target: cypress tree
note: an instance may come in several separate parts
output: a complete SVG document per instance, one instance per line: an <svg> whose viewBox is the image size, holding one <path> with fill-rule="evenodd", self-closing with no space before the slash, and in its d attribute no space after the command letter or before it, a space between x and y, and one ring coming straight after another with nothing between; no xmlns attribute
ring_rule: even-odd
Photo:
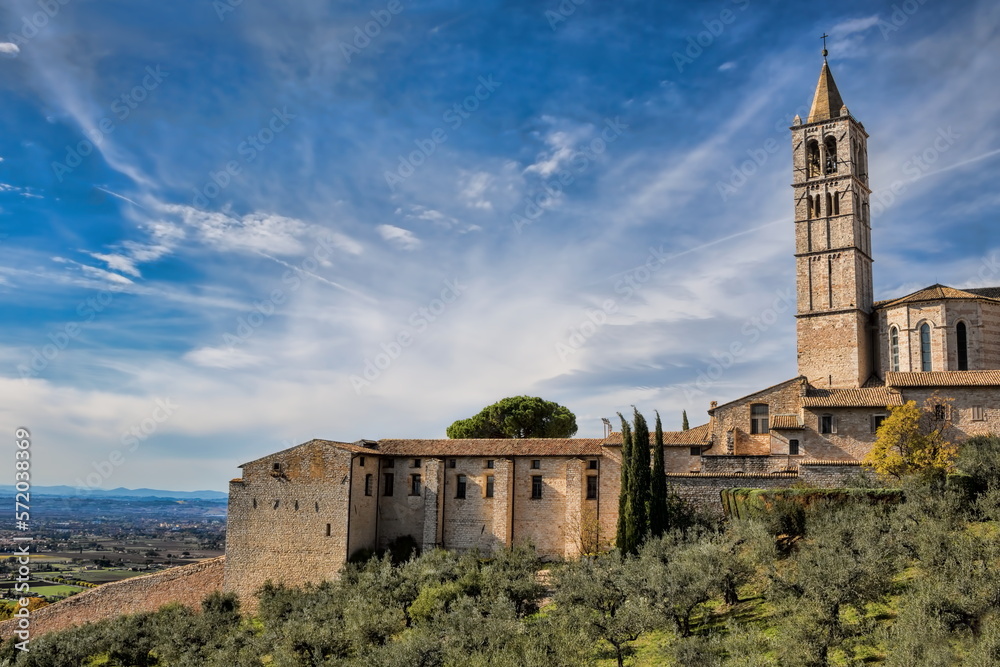
<svg viewBox="0 0 1000 667"><path fill-rule="evenodd" d="M651 537L660 537L668 527L667 486L664 462L664 452L663 433L661 419L657 410L655 425L655 436L653 454L653 464L651 472L649 522Z"/></svg>
<svg viewBox="0 0 1000 667"><path fill-rule="evenodd" d="M634 543L637 548L647 537L649 530L648 508L650 483L650 456L649 429L645 419L634 407L634 425L632 449L632 468L630 484L630 496L633 506L632 511L635 518L635 524Z"/></svg>
<svg viewBox="0 0 1000 667"><path fill-rule="evenodd" d="M684 431L689 430L689 424L688 417L685 409L682 412L682 430Z"/></svg>
<svg viewBox="0 0 1000 667"><path fill-rule="evenodd" d="M616 544L622 553L632 553L630 538L629 524L634 524L634 518L629 518L631 509L630 498L631 476L631 461L632 439L629 424L619 412L622 425L622 459L620 473L620 483L619 506L616 536Z"/></svg>

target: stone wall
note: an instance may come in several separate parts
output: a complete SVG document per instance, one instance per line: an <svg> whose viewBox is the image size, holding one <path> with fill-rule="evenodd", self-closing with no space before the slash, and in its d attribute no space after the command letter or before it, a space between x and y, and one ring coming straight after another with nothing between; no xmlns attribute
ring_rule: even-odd
<svg viewBox="0 0 1000 667"><path fill-rule="evenodd" d="M416 458L384 457L381 461L378 506L378 548L386 548L390 542L405 535L412 537L417 545L421 544L424 526L424 499L422 494L416 495L411 494L412 482L412 474L423 474L423 459L420 466L414 466ZM386 495L386 481L384 477L392 474L392 495Z"/></svg>
<svg viewBox="0 0 1000 667"><path fill-rule="evenodd" d="M671 489L683 499L717 515L722 514L721 491L732 488L780 489L795 486L805 486L817 488L836 488L842 486L850 476L862 473L862 468L855 462L828 462L802 461L797 472L705 474L701 473L676 473L668 474L668 483Z"/></svg>
<svg viewBox="0 0 1000 667"><path fill-rule="evenodd" d="M599 497L596 509L587 516L594 524L597 530L591 531L591 541L604 548L608 548L613 545L616 535L618 516L618 502L620 486L621 466L621 447L604 447L604 453L599 462Z"/></svg>
<svg viewBox="0 0 1000 667"><path fill-rule="evenodd" d="M351 472L349 478L349 487L350 507L348 524L349 528L346 553L348 557L361 550L374 550L376 546L377 522L377 503L381 476L379 470L380 462L378 456L355 455L351 461ZM334 502L339 502L339 495Z"/></svg>
<svg viewBox="0 0 1000 667"><path fill-rule="evenodd" d="M690 472L700 469L702 464L700 455L691 455L691 446L669 446L664 448L664 467L667 472Z"/></svg>
<svg viewBox="0 0 1000 667"><path fill-rule="evenodd" d="M461 457L445 460L444 477L444 489L442 497L443 546L448 549L465 550L476 548L489 552L503 544L495 533L497 526L493 514L498 511L505 518L506 510L497 500L496 475L497 459ZM464 498L458 498L458 477L463 475L466 480ZM486 497L487 476L493 477L493 497ZM487 461L492 461L493 468L486 468ZM454 460L454 468L449 462Z"/></svg>
<svg viewBox="0 0 1000 667"><path fill-rule="evenodd" d="M872 418L876 415L886 416L890 412L885 408L836 408L816 407L803 410L803 421L806 428L801 432L800 451L806 458L829 460L861 460L871 448L875 440L875 435L872 429ZM820 432L820 424L821 416L833 415L836 433L824 434Z"/></svg>
<svg viewBox="0 0 1000 667"><path fill-rule="evenodd" d="M798 377L715 408L712 413L712 439L714 444L710 453L714 455L726 454L727 433L736 427L747 433L751 431L751 405L756 404L767 404L771 415L784 414L796 414L800 412L801 398L805 390L803 383Z"/></svg>
<svg viewBox="0 0 1000 667"><path fill-rule="evenodd" d="M981 320L979 329L970 328L969 335L969 357L970 369L1000 369L1000 304L988 302L981 302ZM973 346L975 346L976 353L973 357ZM977 366L972 365L975 358Z"/></svg>
<svg viewBox="0 0 1000 667"><path fill-rule="evenodd" d="M776 472L785 467L786 457L756 456L701 456L701 474L705 475L742 473L755 474Z"/></svg>
<svg viewBox="0 0 1000 667"><path fill-rule="evenodd" d="M568 534L566 520L567 463L570 459L563 457L516 457L514 461L513 490L513 525L512 538L514 545L529 540L543 558L560 558L564 556ZM542 498L532 499L532 476L542 476ZM532 469L532 461L538 461L539 468Z"/></svg>
<svg viewBox="0 0 1000 667"><path fill-rule="evenodd" d="M225 589L237 593L245 604L251 604L255 593L269 578L292 586L336 577L348 556L348 525L362 537L352 540L353 548L367 546L374 527L374 513L368 513L363 499L350 506L352 484L358 484L359 471L374 467L374 457L366 457L366 468L361 468L358 461L352 461L357 454L322 443L312 442L261 459L245 466L242 479L231 481L227 525Z"/></svg>
<svg viewBox="0 0 1000 667"><path fill-rule="evenodd" d="M950 424L953 428L945 436L959 441L975 435L1000 434L1000 387L945 387L935 388L903 389L903 397L905 401L914 400L918 407L923 407L928 399L950 405ZM976 408L982 408L984 420L976 420ZM954 399L949 402L944 399Z"/></svg>
<svg viewBox="0 0 1000 667"><path fill-rule="evenodd" d="M823 388L832 387L857 387L866 381L870 374L870 347L868 331L868 316L856 309L843 312L803 316L797 318L798 364L799 373L807 378L812 385ZM817 256L809 259L823 259Z"/></svg>
<svg viewBox="0 0 1000 667"><path fill-rule="evenodd" d="M171 568L157 573L105 584L32 612L30 630L32 639L45 633L62 630L87 623L113 618L120 615L155 611L165 604L178 603L200 610L201 601L211 593L223 589L224 556L188 565ZM17 618L0 622L0 638L7 639L17 630Z"/></svg>
<svg viewBox="0 0 1000 667"><path fill-rule="evenodd" d="M874 474L868 469L861 466L856 462L821 462L803 461L799 467L799 480L803 486L818 488L834 488L843 486L848 477L859 475L870 476Z"/></svg>
<svg viewBox="0 0 1000 667"><path fill-rule="evenodd" d="M760 488L765 489L790 487L799 482L798 475L794 473L748 474L729 474L707 475L695 473L674 473L668 475L668 486L682 499L712 514L719 515L723 512L720 495L722 490L732 488Z"/></svg>

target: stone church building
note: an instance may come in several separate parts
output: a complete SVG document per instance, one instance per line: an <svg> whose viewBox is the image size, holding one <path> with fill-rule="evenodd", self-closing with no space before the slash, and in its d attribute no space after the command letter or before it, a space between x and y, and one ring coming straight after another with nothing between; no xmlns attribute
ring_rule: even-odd
<svg viewBox="0 0 1000 667"><path fill-rule="evenodd" d="M807 119L795 118L791 128L796 276L798 376L722 405L712 402L705 425L666 434L666 467L672 487L684 498L718 507L720 490L733 487L832 486L857 470L890 406L931 401L935 418L948 423L957 438L1000 431L1000 287L965 289L934 285L897 299L873 300L867 135L864 126L847 110L825 59ZM422 548L489 549L530 540L544 557L564 558L610 545L617 518L621 437L613 432L604 438L496 440L392 439L346 443L317 439L242 465L242 476L230 483L225 586L248 600L267 579L292 585L335 577L346 560L358 550L383 548L406 535Z"/></svg>

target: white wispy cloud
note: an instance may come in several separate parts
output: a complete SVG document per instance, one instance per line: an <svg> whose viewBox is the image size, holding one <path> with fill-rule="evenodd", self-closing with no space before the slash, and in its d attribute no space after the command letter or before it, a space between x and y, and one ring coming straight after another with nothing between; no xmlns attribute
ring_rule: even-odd
<svg viewBox="0 0 1000 667"><path fill-rule="evenodd" d="M548 178L566 165L579 150L579 145L592 134L594 129L592 125L580 125L561 119L549 116L543 116L541 120L553 128L545 133L542 137L547 149L537 155L535 161L524 169L524 174L536 174L542 178Z"/></svg>
<svg viewBox="0 0 1000 667"><path fill-rule="evenodd" d="M880 19L878 14L866 17L852 18L838 23L832 27L829 31L830 36L836 38L843 38L859 32L863 32L876 25Z"/></svg>
<svg viewBox="0 0 1000 667"><path fill-rule="evenodd" d="M406 250L414 250L422 244L420 240L411 231L392 225L386 224L382 224L377 227L378 233L383 239L400 248Z"/></svg>
<svg viewBox="0 0 1000 667"><path fill-rule="evenodd" d="M184 359L202 367L209 368L236 369L257 366L262 362L262 358L235 347L202 347L184 354Z"/></svg>
<svg viewBox="0 0 1000 667"><path fill-rule="evenodd" d="M20 53L20 49L17 44L9 42L0 42L0 56L12 57L16 57Z"/></svg>
<svg viewBox="0 0 1000 667"><path fill-rule="evenodd" d="M485 195L493 180L492 176L485 172L476 172L465 176L460 184L460 190L459 197L467 203L465 204L471 208L487 210L492 210L493 204Z"/></svg>

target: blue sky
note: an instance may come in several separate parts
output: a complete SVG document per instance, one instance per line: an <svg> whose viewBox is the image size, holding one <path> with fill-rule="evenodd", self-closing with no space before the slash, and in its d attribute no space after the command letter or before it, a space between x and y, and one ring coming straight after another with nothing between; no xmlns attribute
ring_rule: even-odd
<svg viewBox="0 0 1000 667"><path fill-rule="evenodd" d="M825 4L738 2L313 2L13 0L0 8L0 88L4 99L0 141L0 424L32 428L35 483L223 490L240 463L311 438L443 437L446 426L509 394L541 395L576 412L581 436L600 436L602 419L635 405L678 429L682 409L701 424L710 399L722 402L795 375L790 121L805 114L822 64L820 34L829 33L830 65L847 106L869 131L877 299L902 294L938 281L958 287L1000 284L998 213L1000 209L1000 92L997 88L1000 9L994 2L845 2Z"/></svg>

